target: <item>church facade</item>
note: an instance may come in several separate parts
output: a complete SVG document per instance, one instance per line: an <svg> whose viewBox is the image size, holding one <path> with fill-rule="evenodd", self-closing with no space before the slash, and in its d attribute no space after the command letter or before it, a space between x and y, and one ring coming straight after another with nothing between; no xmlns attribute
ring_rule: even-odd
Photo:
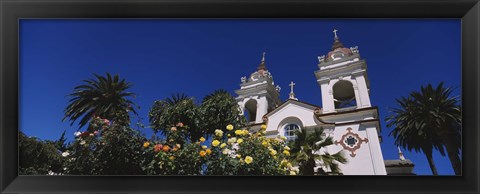
<svg viewBox="0 0 480 194"><path fill-rule="evenodd" d="M370 99L370 87L365 60L361 58L357 47L346 48L340 41L334 29L334 41L330 52L325 55L318 57L318 70L314 72L318 84L321 90L322 107L300 101L296 98L293 90L295 83L291 82L290 87L289 99L283 102L279 98L280 87L275 85L273 78L265 64L265 52L257 70L248 77L241 77L240 89L234 91L238 95L236 99L242 112L246 117L253 131L259 129L262 124L267 124L266 137L286 136L287 140L295 139L294 131L303 128L311 129L317 127L323 127L325 135L333 137L334 144L318 152L336 153L342 151L347 160L347 164L340 164L341 173L345 175L387 175L387 169L395 168L397 174L411 174L414 165L408 160L392 160L385 163L381 149L380 124L378 108L372 105ZM390 164L396 164L401 166L387 166ZM318 168L322 168L322 164L318 163Z"/></svg>

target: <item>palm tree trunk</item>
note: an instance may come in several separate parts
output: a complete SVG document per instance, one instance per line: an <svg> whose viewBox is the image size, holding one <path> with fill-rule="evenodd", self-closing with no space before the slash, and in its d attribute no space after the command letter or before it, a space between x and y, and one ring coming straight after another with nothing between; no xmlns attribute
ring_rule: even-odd
<svg viewBox="0 0 480 194"><path fill-rule="evenodd" d="M425 153L426 156L430 167L433 175L436 176L438 176L438 173L435 165L433 159L431 151L429 153Z"/></svg>
<svg viewBox="0 0 480 194"><path fill-rule="evenodd" d="M443 142L446 148L449 159L451 163L453 169L455 173L455 175L461 175L461 161L459 155L459 151L457 148L457 147L453 141L452 136L448 136L448 137L443 138Z"/></svg>

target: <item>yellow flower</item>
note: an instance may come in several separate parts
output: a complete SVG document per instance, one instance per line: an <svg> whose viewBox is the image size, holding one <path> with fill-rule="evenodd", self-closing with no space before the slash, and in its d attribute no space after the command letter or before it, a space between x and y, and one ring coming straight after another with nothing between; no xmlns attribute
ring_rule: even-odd
<svg viewBox="0 0 480 194"><path fill-rule="evenodd" d="M227 137L231 137L231 135L229 134L227 134Z"/></svg>
<svg viewBox="0 0 480 194"><path fill-rule="evenodd" d="M241 130L236 130L235 133L237 135L243 135L243 131Z"/></svg>
<svg viewBox="0 0 480 194"><path fill-rule="evenodd" d="M199 154L202 158L203 157L206 155L206 152L202 150L202 151L199 152Z"/></svg>
<svg viewBox="0 0 480 194"><path fill-rule="evenodd" d="M262 143L263 146L267 147L268 146L268 142L264 140Z"/></svg>
<svg viewBox="0 0 480 194"><path fill-rule="evenodd" d="M291 166L293 165L289 162L285 165L289 168L293 167Z"/></svg>
<svg viewBox="0 0 480 194"><path fill-rule="evenodd" d="M288 156L290 155L290 152L288 150L284 150L283 153L284 154Z"/></svg>
<svg viewBox="0 0 480 194"><path fill-rule="evenodd" d="M205 145L201 146L203 149L207 149L207 147L208 146Z"/></svg>
<svg viewBox="0 0 480 194"><path fill-rule="evenodd" d="M287 146L285 146L284 148L285 150L289 150L291 149Z"/></svg>
<svg viewBox="0 0 480 194"><path fill-rule="evenodd" d="M146 148L151 144L149 142L145 142L143 145L144 148Z"/></svg>
<svg viewBox="0 0 480 194"><path fill-rule="evenodd" d="M253 158L249 156L246 156L245 158L245 162L246 164L250 164L253 160Z"/></svg>
<svg viewBox="0 0 480 194"><path fill-rule="evenodd" d="M221 142L217 140L213 140L215 141L212 141L212 146L217 147L220 143Z"/></svg>
<svg viewBox="0 0 480 194"><path fill-rule="evenodd" d="M290 171L290 175L296 175L296 172L294 171Z"/></svg>
<svg viewBox="0 0 480 194"><path fill-rule="evenodd" d="M223 143L220 145L220 148L224 148L226 145L227 144Z"/></svg>
<svg viewBox="0 0 480 194"><path fill-rule="evenodd" d="M236 158L241 158L241 155L239 154L235 155L238 157Z"/></svg>
<svg viewBox="0 0 480 194"><path fill-rule="evenodd" d="M174 156L170 156L169 158L170 160L174 160L175 157Z"/></svg>
<svg viewBox="0 0 480 194"><path fill-rule="evenodd" d="M277 154L277 151L272 149L270 149L270 153L273 157L274 156Z"/></svg>
<svg viewBox="0 0 480 194"><path fill-rule="evenodd" d="M202 136L199 140L202 142L206 141L205 140L204 136L203 138Z"/></svg>
<svg viewBox="0 0 480 194"><path fill-rule="evenodd" d="M285 141L287 138L284 136L282 136L281 139Z"/></svg>
<svg viewBox="0 0 480 194"><path fill-rule="evenodd" d="M209 156L212 152L211 149L207 149L206 152Z"/></svg>
<svg viewBox="0 0 480 194"><path fill-rule="evenodd" d="M229 124L230 125L227 125L226 129L230 131L233 130L234 126L233 128L233 125Z"/></svg>
<svg viewBox="0 0 480 194"><path fill-rule="evenodd" d="M288 161L285 159L284 158L281 162L281 164L282 166L287 165Z"/></svg>
<svg viewBox="0 0 480 194"><path fill-rule="evenodd" d="M239 144L243 142L243 139L238 139L237 142Z"/></svg>
<svg viewBox="0 0 480 194"><path fill-rule="evenodd" d="M249 133L249 131L245 129L243 131L242 129L243 135L248 135Z"/></svg>
<svg viewBox="0 0 480 194"><path fill-rule="evenodd" d="M265 125L261 125L261 129L264 130L268 127Z"/></svg>
<svg viewBox="0 0 480 194"><path fill-rule="evenodd" d="M215 130L215 135L218 137L222 137L223 135L223 131L218 129Z"/></svg>

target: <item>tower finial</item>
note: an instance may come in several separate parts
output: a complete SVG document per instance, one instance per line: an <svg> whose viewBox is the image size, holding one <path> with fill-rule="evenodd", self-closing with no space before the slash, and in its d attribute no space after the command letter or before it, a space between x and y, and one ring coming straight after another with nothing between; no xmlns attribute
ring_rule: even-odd
<svg viewBox="0 0 480 194"><path fill-rule="evenodd" d="M258 68L256 69L259 70L267 70L266 66L265 65L265 58L266 52L263 52L261 62Z"/></svg>
<svg viewBox="0 0 480 194"><path fill-rule="evenodd" d="M405 158L399 146L397 146L399 155L399 159L403 161L405 160Z"/></svg>
<svg viewBox="0 0 480 194"><path fill-rule="evenodd" d="M289 94L289 99L292 99L297 100L299 99L295 98L295 95L293 91L293 86L294 88L295 84L292 80L291 83L289 85L291 89L291 92Z"/></svg>
<svg viewBox="0 0 480 194"><path fill-rule="evenodd" d="M335 29L333 30L334 36L335 37L333 38L338 39L337 32L339 30Z"/></svg>

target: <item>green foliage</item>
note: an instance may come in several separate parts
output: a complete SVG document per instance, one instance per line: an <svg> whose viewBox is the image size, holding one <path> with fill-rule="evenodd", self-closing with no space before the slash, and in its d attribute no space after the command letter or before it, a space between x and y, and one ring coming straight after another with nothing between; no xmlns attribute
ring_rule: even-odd
<svg viewBox="0 0 480 194"><path fill-rule="evenodd" d="M95 79L84 80L85 84L74 87L74 92L69 95L71 98L69 104L65 110L65 116L63 120L68 119L71 123L72 126L76 120L80 118L79 125L79 129L90 122L91 118L96 116L108 119L115 122L122 122L123 125L128 125L130 120L128 113L129 112L137 113L134 108L135 104L126 98L131 97L136 97L133 93L125 91L131 87L131 84L125 81L125 79L120 79L118 75L112 76L107 72L106 77L95 74L94 73Z"/></svg>
<svg viewBox="0 0 480 194"><path fill-rule="evenodd" d="M210 94L205 96L200 107L201 119L202 129L204 129L206 134L213 134L216 129L221 129L230 124L234 125L235 128L239 128L246 125L246 121L244 117L239 115L241 112L235 99L232 95L225 90L217 90Z"/></svg>
<svg viewBox="0 0 480 194"><path fill-rule="evenodd" d="M181 122L190 128L185 135L190 141L194 141L203 136L208 137L213 134L214 130L222 128L230 123L236 127L245 126L245 119L240 114L237 103L234 98L234 97L224 90L218 90L209 95L204 98L201 105L199 106L195 104L194 99L182 94L178 94L164 100L155 101L155 102L150 111L149 118L151 125L155 132L160 131L162 134L167 136L169 132L168 127Z"/></svg>
<svg viewBox="0 0 480 194"><path fill-rule="evenodd" d="M322 148L324 148L330 145L333 145L333 141L332 137L327 137L325 138L322 136L323 132L323 128L315 128L311 129L303 128L302 129L295 131L296 136L295 140L290 142L291 149L294 160L297 165L299 165L300 173L303 175L318 175L337 174L341 173L338 165L341 163L343 164L347 162L346 158L344 157L342 152L340 151L334 154L331 154L327 152L323 153L319 153L319 151L322 152ZM320 162L323 166L316 171L315 173L316 161ZM308 131L313 131L313 133L308 133Z"/></svg>
<svg viewBox="0 0 480 194"><path fill-rule="evenodd" d="M190 130L184 134L186 139L198 139L203 133L202 129L200 128L198 119L199 115L198 107L195 103L193 98L188 97L183 94L178 94L171 97L164 100L155 101L153 106L149 113L149 120L151 124L152 129L156 132L160 131L162 135L167 136L169 135L168 127L176 124L180 122L190 127Z"/></svg>
<svg viewBox="0 0 480 194"><path fill-rule="evenodd" d="M37 138L33 137L27 137L24 133L20 131L19 134L19 174L24 175L43 175L55 173L55 174L59 174L63 172L63 164L64 160L62 157L61 153L57 147L60 143L60 141L43 141Z"/></svg>
<svg viewBox="0 0 480 194"><path fill-rule="evenodd" d="M459 175L461 170L461 162L459 156L459 151L461 148L461 112L460 103L458 97L449 97L454 90L451 88L445 88L441 82L435 89L429 84L425 87L420 87L420 92L416 91L411 92L409 96L396 99L399 107L390 110L390 115L386 117L387 127L393 127L393 130L389 134L395 138L395 144L403 147L410 151L414 150L417 152L422 151L426 156L429 162L433 175L437 174L435 166L432 157L433 148L439 151L441 155L445 155L444 145L446 149L456 174Z"/></svg>

